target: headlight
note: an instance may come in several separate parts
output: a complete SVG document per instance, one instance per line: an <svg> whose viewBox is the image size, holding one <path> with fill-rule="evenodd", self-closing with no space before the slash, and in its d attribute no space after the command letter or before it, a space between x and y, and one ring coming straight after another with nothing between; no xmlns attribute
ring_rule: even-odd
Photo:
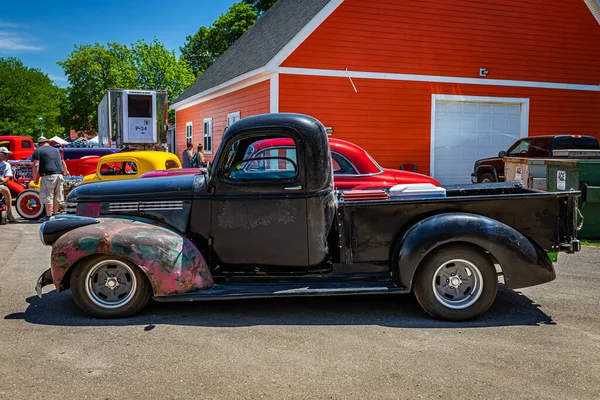
<svg viewBox="0 0 600 400"><path fill-rule="evenodd" d="M45 221L40 227L39 233L40 237L40 239L43 245L46 245L44 238L44 230L46 223Z"/></svg>

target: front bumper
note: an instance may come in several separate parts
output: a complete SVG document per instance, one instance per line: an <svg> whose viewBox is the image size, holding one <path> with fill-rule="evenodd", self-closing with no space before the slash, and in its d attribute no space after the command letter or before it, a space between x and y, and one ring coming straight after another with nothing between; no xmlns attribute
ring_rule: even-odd
<svg viewBox="0 0 600 400"><path fill-rule="evenodd" d="M472 173L471 176L471 181L473 184L477 183L478 178L477 173Z"/></svg>
<svg viewBox="0 0 600 400"><path fill-rule="evenodd" d="M38 297L42 298L42 289L43 287L48 285L53 284L53 280L51 272L51 269L47 269L37 280L35 289L37 293Z"/></svg>

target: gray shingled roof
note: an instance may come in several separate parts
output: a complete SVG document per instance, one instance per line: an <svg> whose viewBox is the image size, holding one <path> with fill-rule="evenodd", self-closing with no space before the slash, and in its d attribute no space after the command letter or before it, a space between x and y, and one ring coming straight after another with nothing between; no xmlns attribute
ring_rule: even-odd
<svg viewBox="0 0 600 400"><path fill-rule="evenodd" d="M179 102L250 71L263 67L294 37L330 0L279 0L243 35L212 65L191 85L183 92L175 102Z"/></svg>

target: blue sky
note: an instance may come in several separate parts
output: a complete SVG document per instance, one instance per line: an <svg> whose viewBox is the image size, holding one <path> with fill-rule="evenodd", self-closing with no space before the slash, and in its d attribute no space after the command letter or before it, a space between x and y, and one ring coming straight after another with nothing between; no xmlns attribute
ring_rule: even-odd
<svg viewBox="0 0 600 400"><path fill-rule="evenodd" d="M126 44L133 42L140 38L150 41L155 36L168 48L179 53L178 48L184 43L186 35L195 33L201 25L209 25L233 4L235 0L193 0L189 1L177 0L160 1L152 0L104 0L98 1L80 0L76 1L58 0L5 0L0 8L0 57L16 57L21 59L26 66L38 68L49 75L59 86L68 85L62 69L56 62L64 60L75 44L116 42Z"/></svg>

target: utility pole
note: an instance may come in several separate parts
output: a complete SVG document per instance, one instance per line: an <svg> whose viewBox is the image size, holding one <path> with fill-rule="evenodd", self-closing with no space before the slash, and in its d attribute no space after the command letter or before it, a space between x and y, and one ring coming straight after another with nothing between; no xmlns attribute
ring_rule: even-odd
<svg viewBox="0 0 600 400"><path fill-rule="evenodd" d="M40 133L40 137L43 136L42 126L43 118L41 117L40 116L38 120L39 120Z"/></svg>

